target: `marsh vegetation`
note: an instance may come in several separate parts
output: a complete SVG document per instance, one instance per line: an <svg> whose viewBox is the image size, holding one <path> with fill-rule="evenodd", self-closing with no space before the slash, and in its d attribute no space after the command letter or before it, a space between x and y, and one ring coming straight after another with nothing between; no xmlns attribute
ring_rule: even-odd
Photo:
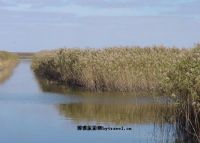
<svg viewBox="0 0 200 143"><path fill-rule="evenodd" d="M17 65L18 61L18 57L15 55L7 52L1 51L0 52L0 82L4 82L11 74L14 67Z"/></svg>
<svg viewBox="0 0 200 143"><path fill-rule="evenodd" d="M184 57L188 50L179 49L159 47L145 48L133 47L135 48L121 47L119 48L95 49L61 49L56 51L42 52L38 54L33 58L33 62L32 67L35 72L40 76L47 79L52 81L57 82L70 87L74 87L96 91L119 91L124 92L140 90L150 90L159 88L161 85L161 81L171 68L179 61Z"/></svg>
<svg viewBox="0 0 200 143"><path fill-rule="evenodd" d="M180 123L181 128L185 131L190 135L194 136L199 143L200 141L200 45L197 45L197 46L189 51L188 55L176 64L174 68L173 68L168 72L167 77L164 82L165 84L164 88L165 88L166 93L167 93L173 97L176 101L178 109L177 114L178 118L177 118L179 123Z"/></svg>

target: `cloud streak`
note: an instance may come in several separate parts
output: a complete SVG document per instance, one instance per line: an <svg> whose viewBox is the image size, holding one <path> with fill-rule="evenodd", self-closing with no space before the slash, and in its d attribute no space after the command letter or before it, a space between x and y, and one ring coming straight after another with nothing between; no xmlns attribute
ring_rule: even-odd
<svg viewBox="0 0 200 143"><path fill-rule="evenodd" d="M163 16L188 16L193 17L194 13L196 17L200 17L200 9L199 11L200 2L196 0L175 0L177 1L170 0L166 1L154 0L134 0L136 1L130 0L84 0L86 1L80 0L45 0L41 1L37 0L12 0L4 1L6 0L0 1L1 4L0 9L7 11L24 12L32 12L55 13L71 13L77 16Z"/></svg>

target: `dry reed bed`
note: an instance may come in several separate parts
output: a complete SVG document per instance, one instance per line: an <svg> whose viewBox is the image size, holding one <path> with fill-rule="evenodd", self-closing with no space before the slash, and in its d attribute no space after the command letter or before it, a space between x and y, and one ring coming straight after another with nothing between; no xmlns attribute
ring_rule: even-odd
<svg viewBox="0 0 200 143"><path fill-rule="evenodd" d="M176 66L169 71L166 77L167 77L163 82L165 86L164 87L166 93L170 94L176 99L178 107L177 115L178 117L178 121L180 124L183 130L187 131L188 134L193 136L196 140L196 142L200 142L200 44L194 48L190 50L187 56L178 63L177 62Z"/></svg>
<svg viewBox="0 0 200 143"><path fill-rule="evenodd" d="M133 47L135 48L122 47L118 48L96 49L62 49L54 51L44 52L38 53L33 59L32 69L39 75L49 80L58 82L67 86L72 87L77 87L94 91L127 91L144 90L155 89L159 87L161 79L165 76L174 65L184 57L188 50L179 49L159 47L145 48Z"/></svg>

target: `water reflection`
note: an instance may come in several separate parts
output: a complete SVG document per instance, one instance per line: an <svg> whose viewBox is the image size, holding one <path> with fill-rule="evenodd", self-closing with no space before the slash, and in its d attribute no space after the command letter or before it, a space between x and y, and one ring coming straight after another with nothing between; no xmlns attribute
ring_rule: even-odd
<svg viewBox="0 0 200 143"><path fill-rule="evenodd" d="M173 117L174 113L174 108L173 106L163 105L155 105L157 104L150 105L140 104L136 105L126 104L102 104L82 103L75 103L71 104L63 104L58 106L60 113L68 118L72 118L74 121L79 122L86 121L97 122L101 123L104 122L109 123L113 123L118 125L125 124L155 124L153 123L160 124L164 124L166 123L173 124L175 121Z"/></svg>
<svg viewBox="0 0 200 143"><path fill-rule="evenodd" d="M71 97L76 97L78 102L69 103L56 105L57 110L59 111L60 115L65 117L65 119L74 122L72 123L77 125L81 124L88 125L99 124L114 125L118 126L127 125L130 127L134 128L134 134L130 135L134 138L134 141L146 142L187 143L192 143L193 141L189 138L176 126L175 115L175 106L173 101L169 98L161 95L157 92L144 92L142 91L134 93L108 92L92 92L69 88L40 78L37 78L41 91L48 93L54 93L63 95ZM139 131L140 134L135 133ZM128 136L125 137L128 138Z"/></svg>
<svg viewBox="0 0 200 143"><path fill-rule="evenodd" d="M127 138L132 137L135 141L148 142L174 142L176 137L174 136L175 132L175 121L173 117L175 111L171 99L161 96L155 96L158 94L154 92L149 92L125 93L101 92L99 93L86 91L82 91L74 89L64 87L42 79L38 79L39 84L42 91L44 92L64 94L66 96L74 97L78 97L79 101L75 103L63 104L57 105L57 108L61 115L65 117L66 120L71 120L75 125L82 124L103 124L120 126L122 125L126 125L134 129L134 133L125 137ZM106 135L103 136L106 137Z"/></svg>
<svg viewBox="0 0 200 143"><path fill-rule="evenodd" d="M89 122L106 123L119 124L117 125L124 124L167 124L174 124L175 122L174 116L175 112L175 108L172 101L168 98L163 96L156 96L159 94L155 92L140 92L132 93L110 92L97 92L81 91L76 89L66 88L65 86L59 85L43 79L37 78L40 87L43 92L56 93L63 94L67 96L71 96L78 97L79 101L75 103L65 104L61 104L57 106L58 110L60 111L61 115L63 115L67 118L69 118L75 122L81 122L85 121Z"/></svg>

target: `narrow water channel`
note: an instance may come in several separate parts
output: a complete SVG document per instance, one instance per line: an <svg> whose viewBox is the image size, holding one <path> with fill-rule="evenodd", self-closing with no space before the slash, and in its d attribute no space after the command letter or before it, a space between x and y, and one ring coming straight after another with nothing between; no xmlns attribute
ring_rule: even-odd
<svg viewBox="0 0 200 143"><path fill-rule="evenodd" d="M97 143L114 143L118 142L135 143L166 143L164 142L174 143L178 141L171 114L173 114L173 107L166 105L167 99L159 97L147 96L128 96L117 94L101 95L97 95L93 93L69 91L64 92L60 89L54 86L50 86L46 85L35 77L30 67L32 62L28 60L22 60L21 62L14 71L12 76L5 82L0 85L0 142L5 143L68 143L84 143L88 142ZM119 128L124 127L124 129L129 128L129 130L108 130L84 131L77 130L77 126L90 125Z"/></svg>

